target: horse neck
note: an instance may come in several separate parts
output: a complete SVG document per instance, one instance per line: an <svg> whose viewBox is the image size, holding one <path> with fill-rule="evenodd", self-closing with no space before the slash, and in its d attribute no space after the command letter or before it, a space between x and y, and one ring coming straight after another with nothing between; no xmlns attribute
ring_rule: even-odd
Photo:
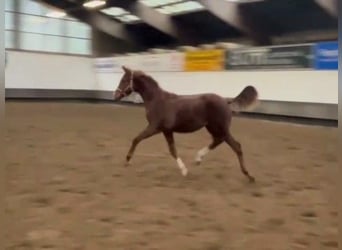
<svg viewBox="0 0 342 250"><path fill-rule="evenodd" d="M137 91L143 99L144 103L148 104L158 99L162 95L163 91L158 85L152 83L144 82L142 88L138 90Z"/></svg>

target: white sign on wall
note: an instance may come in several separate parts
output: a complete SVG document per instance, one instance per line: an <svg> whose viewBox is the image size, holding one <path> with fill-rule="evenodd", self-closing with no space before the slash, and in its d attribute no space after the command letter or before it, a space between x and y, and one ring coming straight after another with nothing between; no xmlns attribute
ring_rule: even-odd
<svg viewBox="0 0 342 250"><path fill-rule="evenodd" d="M184 60L184 56L183 53L177 53L179 52L175 53L156 54L146 55L141 55L139 62L139 69L148 72L168 72L183 71Z"/></svg>
<svg viewBox="0 0 342 250"><path fill-rule="evenodd" d="M98 58L96 60L96 71L99 73L114 73L123 72L122 65L128 67L134 70L141 70L147 72L170 72L183 71L184 67L184 54L180 52L173 52L175 53L155 54L144 55L122 56L118 57Z"/></svg>
<svg viewBox="0 0 342 250"><path fill-rule="evenodd" d="M119 57L114 57L112 58L114 66L113 68L113 72L118 73L123 73L122 65L123 66L125 66L129 68L136 69L138 64L137 64L139 60L138 56L121 56Z"/></svg>
<svg viewBox="0 0 342 250"><path fill-rule="evenodd" d="M115 72L114 70L115 66L114 65L114 61L112 57L107 57L103 58L96 58L95 61L95 71L99 73L111 73Z"/></svg>

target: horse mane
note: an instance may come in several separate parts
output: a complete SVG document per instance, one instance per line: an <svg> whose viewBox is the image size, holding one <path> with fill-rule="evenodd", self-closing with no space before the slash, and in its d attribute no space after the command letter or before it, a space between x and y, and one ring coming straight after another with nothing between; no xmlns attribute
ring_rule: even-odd
<svg viewBox="0 0 342 250"><path fill-rule="evenodd" d="M154 78L147 74L142 71L138 70L139 71L135 71L134 73L137 78L143 81L148 83L149 85L153 85L155 87L160 88L159 84L158 83Z"/></svg>
<svg viewBox="0 0 342 250"><path fill-rule="evenodd" d="M166 89L161 88L157 81L151 76L140 70L137 70L133 72L137 78L138 79L145 83L146 85L153 86L154 89L158 89L165 97L165 95L169 97L170 98L177 97L177 94L164 90Z"/></svg>

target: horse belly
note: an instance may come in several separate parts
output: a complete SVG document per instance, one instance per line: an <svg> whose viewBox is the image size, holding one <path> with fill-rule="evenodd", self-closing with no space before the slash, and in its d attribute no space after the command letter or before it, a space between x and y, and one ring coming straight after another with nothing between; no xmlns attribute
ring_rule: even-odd
<svg viewBox="0 0 342 250"><path fill-rule="evenodd" d="M174 109L169 112L166 112L166 127L170 130L180 133L189 133L198 130L207 125L207 116L206 112L205 103L201 101L197 101L195 102L191 99L182 100L175 104L173 104Z"/></svg>
<svg viewBox="0 0 342 250"><path fill-rule="evenodd" d="M184 119L184 120L177 122L174 126L172 130L175 132L182 133L188 133L196 131L200 129L206 125L206 121L197 119Z"/></svg>

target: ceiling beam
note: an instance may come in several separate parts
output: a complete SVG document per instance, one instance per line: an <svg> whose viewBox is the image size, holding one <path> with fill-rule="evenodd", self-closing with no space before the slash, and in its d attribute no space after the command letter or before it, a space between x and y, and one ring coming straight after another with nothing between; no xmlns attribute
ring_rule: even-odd
<svg viewBox="0 0 342 250"><path fill-rule="evenodd" d="M197 33L196 33L194 29L189 29L174 21L171 16L161 13L153 8L150 7L144 4L139 1L133 0L124 0L126 1L118 0L109 1L112 5L126 9L134 15L138 16L143 22L165 34L173 38L179 42L183 44L191 44L197 42L201 39Z"/></svg>
<svg viewBox="0 0 342 250"><path fill-rule="evenodd" d="M57 1L49 0L41 0L41 2L56 8L60 8L67 12L67 14L86 23L95 28L114 37L132 44L136 45L135 39L131 33L126 29L125 25L115 21L112 19L100 13L93 11L84 9L84 8L76 4L74 4L69 1L65 1L61 0Z"/></svg>
<svg viewBox="0 0 342 250"><path fill-rule="evenodd" d="M338 0L315 0L315 3L325 10L328 14L335 18L338 18Z"/></svg>
<svg viewBox="0 0 342 250"><path fill-rule="evenodd" d="M128 42L134 44L136 43L134 38L126 28L125 25L124 25L109 18L104 15L91 11L89 12L85 12L81 14L83 21L103 32L108 34L121 40L127 41ZM74 13L75 17L76 16L80 15L78 13Z"/></svg>
<svg viewBox="0 0 342 250"><path fill-rule="evenodd" d="M251 38L257 45L266 45L271 43L271 38L268 34L268 32L264 29L260 23L260 19L254 17L246 8L242 8L238 3L225 1L226 0L196 0L199 2L210 12L217 17L225 22L229 25L239 30L247 36Z"/></svg>

